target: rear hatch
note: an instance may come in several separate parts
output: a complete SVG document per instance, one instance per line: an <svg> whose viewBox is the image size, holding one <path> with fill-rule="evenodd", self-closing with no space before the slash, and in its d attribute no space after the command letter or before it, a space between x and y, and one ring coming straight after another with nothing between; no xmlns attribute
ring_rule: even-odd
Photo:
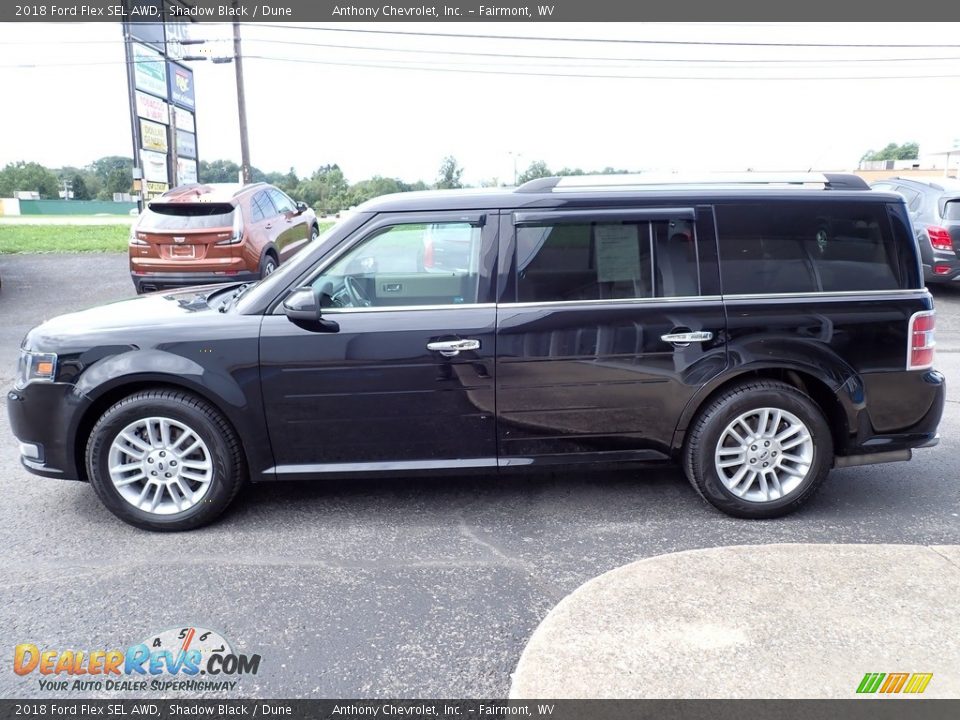
<svg viewBox="0 0 960 720"><path fill-rule="evenodd" d="M204 261L214 250L219 257L231 256L237 249L239 244L230 244L231 239L238 239L242 229L239 212L231 203L210 203L156 202L150 204L141 216L134 230L138 240L145 242L150 246L150 256L171 263L181 262L186 263Z"/></svg>
<svg viewBox="0 0 960 720"><path fill-rule="evenodd" d="M944 195L940 201L940 212L943 222L943 227L949 232L952 242L954 250L960 253L960 194L952 195Z"/></svg>

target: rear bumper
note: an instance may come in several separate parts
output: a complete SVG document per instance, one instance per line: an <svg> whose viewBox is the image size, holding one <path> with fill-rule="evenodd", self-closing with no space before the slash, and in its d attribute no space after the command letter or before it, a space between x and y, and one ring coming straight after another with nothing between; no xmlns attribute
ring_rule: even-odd
<svg viewBox="0 0 960 720"><path fill-rule="evenodd" d="M946 381L942 373L932 370L868 374L863 376L866 400L865 410L857 414L858 423L847 446L838 455L854 456L887 453L931 447L937 444L939 439L938 428L945 407Z"/></svg>
<svg viewBox="0 0 960 720"><path fill-rule="evenodd" d="M924 278L926 283L946 283L960 281L960 260L955 253L935 253L931 265L924 262L923 266Z"/></svg>
<svg viewBox="0 0 960 720"><path fill-rule="evenodd" d="M228 275L207 272L201 273L152 273L145 275L131 273L131 277L138 294L148 292L194 286L224 283L251 282L260 279L258 272L243 271Z"/></svg>

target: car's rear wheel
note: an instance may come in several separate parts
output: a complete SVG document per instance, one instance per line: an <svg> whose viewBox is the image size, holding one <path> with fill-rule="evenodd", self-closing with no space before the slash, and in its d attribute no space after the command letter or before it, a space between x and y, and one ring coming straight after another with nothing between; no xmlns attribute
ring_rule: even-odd
<svg viewBox="0 0 960 720"><path fill-rule="evenodd" d="M265 252L261 259L260 266L260 275L261 279L266 277L273 273L278 268L278 261L272 252Z"/></svg>
<svg viewBox="0 0 960 720"><path fill-rule="evenodd" d="M732 387L710 402L693 423L685 447L685 468L688 479L703 498L725 513L741 518L769 518L785 515L796 509L814 493L829 472L833 458L833 443L829 427L820 409L812 399L791 385L776 381L761 380Z"/></svg>
<svg viewBox="0 0 960 720"><path fill-rule="evenodd" d="M171 531L192 529L210 522L223 512L235 497L243 481L245 470L240 444L232 428L219 411L203 400L182 392L170 390L151 390L132 395L111 406L94 426L87 445L86 460L89 479L98 496L107 508L125 522L149 530Z"/></svg>

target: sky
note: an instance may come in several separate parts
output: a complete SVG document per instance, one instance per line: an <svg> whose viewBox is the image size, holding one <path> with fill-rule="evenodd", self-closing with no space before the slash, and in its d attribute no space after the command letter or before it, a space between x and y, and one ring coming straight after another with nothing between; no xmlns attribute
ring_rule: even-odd
<svg viewBox="0 0 960 720"><path fill-rule="evenodd" d="M894 142L919 141L922 153L947 150L960 138L960 48L954 24L622 23L346 23L276 27L252 24L242 26L245 80L252 164L266 171L293 169L302 176L327 163L338 163L351 183L375 175L433 182L444 155L456 156L468 183L509 182L533 160L544 160L551 168L612 166L636 171L844 170L854 168L864 152ZM120 24L0 24L0 165L23 159L51 166L82 166L103 155L132 153ZM234 65L194 61L200 158L240 160ZM202 52L228 56L231 27L204 23L191 27L192 38L208 40ZM918 44L915 48L782 47L783 43ZM610 40L778 44L774 46L651 44ZM354 32L360 30L497 36L451 37Z"/></svg>

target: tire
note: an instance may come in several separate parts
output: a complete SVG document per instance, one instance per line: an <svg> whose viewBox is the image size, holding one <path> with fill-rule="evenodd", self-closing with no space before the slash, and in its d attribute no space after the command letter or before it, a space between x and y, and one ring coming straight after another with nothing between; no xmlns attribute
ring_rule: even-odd
<svg viewBox="0 0 960 720"><path fill-rule="evenodd" d="M783 382L768 380L759 380L737 385L723 392L702 409L689 430L683 453L684 467L688 480L704 499L722 512L738 518L757 519L778 517L791 513L812 496L823 482L833 463L833 441L829 426L819 407L806 394ZM766 422L767 432L760 436L761 422ZM773 411L764 416L764 409ZM804 430L809 440L804 442Z"/></svg>
<svg viewBox="0 0 960 720"><path fill-rule="evenodd" d="M311 231L310 235L309 242L313 242L319 237L320 233L319 226L315 224L311 226Z"/></svg>
<svg viewBox="0 0 960 720"><path fill-rule="evenodd" d="M272 252L268 251L261 258L259 272L261 280L266 277L276 270L279 265L278 260Z"/></svg>
<svg viewBox="0 0 960 720"><path fill-rule="evenodd" d="M173 390L148 390L131 395L111 406L96 423L88 440L85 458L90 482L102 503L120 519L139 528L156 531L185 531L208 524L220 515L235 498L247 474L239 439L223 415L207 402L187 393ZM111 474L110 468L129 463L131 470ZM166 445L162 438L161 421L167 421ZM148 441L145 427L150 422L152 437ZM200 443L189 453L195 439ZM144 498L139 506L134 497Z"/></svg>

